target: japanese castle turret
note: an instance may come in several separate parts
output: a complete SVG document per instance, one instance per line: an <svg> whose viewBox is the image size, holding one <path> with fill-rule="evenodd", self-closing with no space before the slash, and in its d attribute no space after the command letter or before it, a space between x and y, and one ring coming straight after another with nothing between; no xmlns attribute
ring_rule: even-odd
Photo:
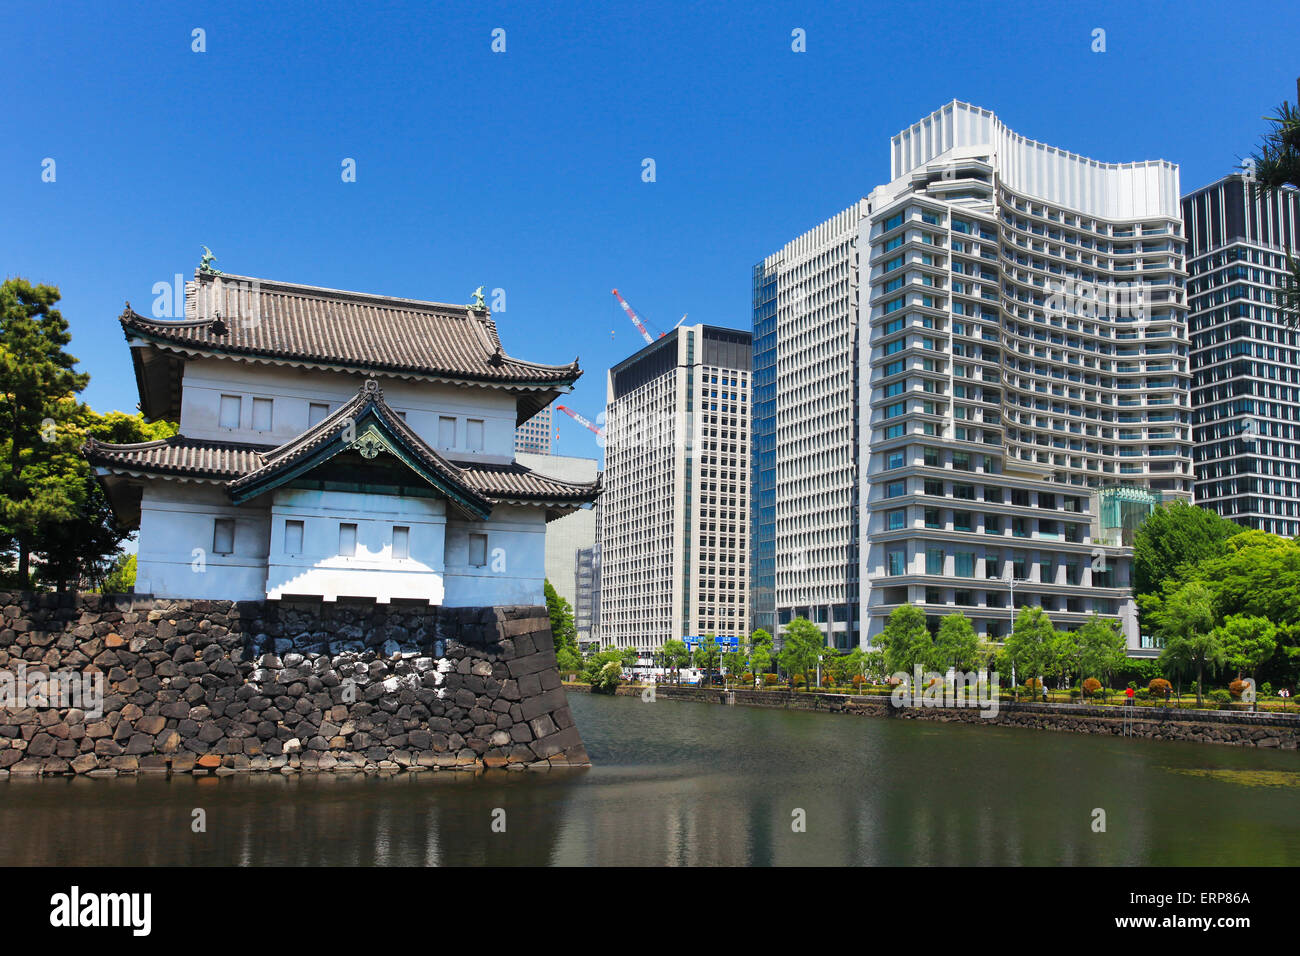
<svg viewBox="0 0 1300 956"><path fill-rule="evenodd" d="M120 320L130 348L144 417L179 422L179 434L166 440L122 446L91 441L83 449L122 523L139 529L136 591L162 597L249 600L289 598L411 600L449 606L543 605L546 522L593 503L600 483L572 483L537 474L514 460L515 428L568 391L581 374L577 363L552 367L507 356L481 296L470 306L409 300L225 275L201 267L187 287L185 321L149 319L127 308Z"/></svg>

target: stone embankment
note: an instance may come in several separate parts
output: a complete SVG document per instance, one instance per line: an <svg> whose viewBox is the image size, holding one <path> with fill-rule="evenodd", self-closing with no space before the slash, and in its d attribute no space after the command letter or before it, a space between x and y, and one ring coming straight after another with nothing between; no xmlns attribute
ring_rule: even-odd
<svg viewBox="0 0 1300 956"><path fill-rule="evenodd" d="M1133 707L1126 722L1122 707L1002 702L996 715L982 716L977 708L932 707L894 707L888 697L796 692L781 690L730 690L661 684L655 688L655 699L678 700L828 712L881 718L970 723L992 726L1006 726L1075 733L1096 734L1294 750L1300 745L1300 715L1251 713L1238 711L1193 711L1146 707ZM621 696L644 695L645 688L635 685L622 685L616 691ZM570 691L589 691L588 685L568 684Z"/></svg>
<svg viewBox="0 0 1300 956"><path fill-rule="evenodd" d="M125 595L0 594L0 775L274 771L520 770L590 765L557 672L548 618L544 607L453 608L345 603L179 601ZM102 707L87 699L45 699L31 692L33 676L50 674L102 685Z"/></svg>

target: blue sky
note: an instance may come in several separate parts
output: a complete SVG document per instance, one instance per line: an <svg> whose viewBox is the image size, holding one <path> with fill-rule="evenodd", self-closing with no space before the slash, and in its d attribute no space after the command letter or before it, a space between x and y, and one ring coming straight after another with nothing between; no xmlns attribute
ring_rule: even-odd
<svg viewBox="0 0 1300 956"><path fill-rule="evenodd" d="M1227 172L1258 143L1265 113L1296 94L1300 6L1274 3L890 4L586 4L399 3L28 4L7 0L0 8L0 81L8 127L0 152L0 275L59 285L81 367L93 377L84 397L96 408L133 410L137 399L127 348L116 320L125 299L148 314L154 283L192 272L205 243L226 272L439 301L467 301L476 285L506 289L506 311L496 315L508 351L526 359L564 363L579 355L586 374L566 403L594 418L604 407L604 370L642 344L609 293L614 285L660 330L679 319L748 328L752 264L888 178L888 137L955 97L991 108L1016 132L1108 162L1164 158L1180 164L1185 193ZM558 453L597 456L594 436L560 415ZM342 182L342 159L356 159L357 182ZM491 32L506 30L506 53L491 53ZM806 30L807 53L791 51L793 29ZM1091 52L1093 29L1106 30L1106 53ZM194 28L206 30L206 53L191 51ZM656 160L656 182L640 179L645 157ZM56 182L40 180L46 157L56 160Z"/></svg>

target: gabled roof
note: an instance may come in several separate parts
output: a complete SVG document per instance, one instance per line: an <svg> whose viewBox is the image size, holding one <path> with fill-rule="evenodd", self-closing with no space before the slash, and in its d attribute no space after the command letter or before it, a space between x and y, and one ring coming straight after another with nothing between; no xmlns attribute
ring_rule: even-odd
<svg viewBox="0 0 1300 956"><path fill-rule="evenodd" d="M128 340L138 340L144 347L132 349L143 412L150 418L177 418L181 368L188 357L210 355L264 363L325 368L509 389L518 393L518 423L524 422L582 376L577 360L561 367L524 361L506 355L490 313L467 306L365 294L230 275L198 273L187 289L185 322L144 317L127 307L119 319Z"/></svg>
<svg viewBox="0 0 1300 956"><path fill-rule="evenodd" d="M422 440L384 400L382 391L374 379L368 379L355 396L328 416L292 440L266 453L260 467L230 481L227 486L233 501L237 504L276 488L344 451L357 449L364 458L374 458L381 450L396 456L469 516L481 520L491 512L492 504L464 482L458 469Z"/></svg>
<svg viewBox="0 0 1300 956"><path fill-rule="evenodd" d="M410 429L385 400L376 380L370 379L350 401L300 435L278 447L203 440L182 436L146 443L115 445L89 439L81 450L99 473L121 518L129 524L138 519L139 489L128 479L155 476L222 484L236 505L275 489L343 452L353 450L368 458L383 452L395 456L452 503L464 516L482 521L497 504L543 505L550 520L598 498L601 483L567 482L534 472L519 463L450 462Z"/></svg>

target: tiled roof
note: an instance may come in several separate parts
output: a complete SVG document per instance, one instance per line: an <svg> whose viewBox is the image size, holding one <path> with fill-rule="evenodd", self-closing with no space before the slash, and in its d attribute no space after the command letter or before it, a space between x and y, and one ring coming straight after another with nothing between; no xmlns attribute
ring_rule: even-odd
<svg viewBox="0 0 1300 956"><path fill-rule="evenodd" d="M177 435L166 439L136 444L108 444L90 438L83 447L83 453L91 464L127 471L137 470L143 473L226 480L238 477L262 466L265 454L273 447L203 440Z"/></svg>
<svg viewBox="0 0 1300 956"><path fill-rule="evenodd" d="M550 477L531 470L517 463L498 465L473 462L456 462L466 482L493 501L524 500L537 500L584 503L594 501L600 491L600 480L593 483L573 483Z"/></svg>
<svg viewBox="0 0 1300 956"><path fill-rule="evenodd" d="M141 336L160 345L290 363L327 365L357 370L516 385L569 385L581 375L576 358L570 365L556 366L528 362L505 355L491 316L465 306L363 294L228 275L200 275L187 294L187 321L168 321L145 317L128 308L119 318L127 334Z"/></svg>
<svg viewBox="0 0 1300 956"><path fill-rule="evenodd" d="M556 505L592 503L600 493L600 480L590 483L567 482L535 472L518 463L451 462L429 446L388 406L376 382L370 379L354 398L300 435L278 447L203 440L181 436L140 444L116 445L90 440L82 448L91 464L119 473L200 478L222 482L236 500L259 494L278 477L308 466L318 454L325 454L349 426L359 428L371 415L381 421L405 452L472 511L486 512L494 504L505 502L536 502Z"/></svg>

